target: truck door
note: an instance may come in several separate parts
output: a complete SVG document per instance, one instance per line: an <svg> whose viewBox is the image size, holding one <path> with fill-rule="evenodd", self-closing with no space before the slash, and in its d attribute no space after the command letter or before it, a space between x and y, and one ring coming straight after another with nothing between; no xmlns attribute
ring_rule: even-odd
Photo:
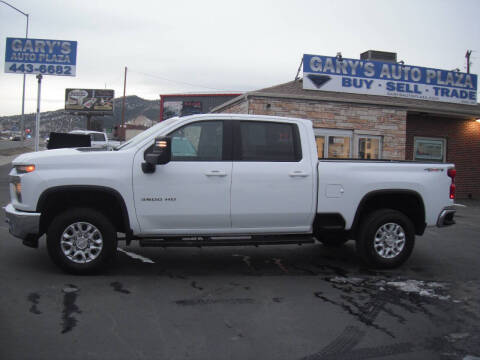
<svg viewBox="0 0 480 360"><path fill-rule="evenodd" d="M168 135L172 138L172 160L166 165L157 165L154 174L144 174L141 169L141 164L144 160L144 154L150 150L136 152L134 163L133 178L134 198L137 216L142 234L185 234L225 232L225 229L230 229L230 197L232 164L231 157L231 128L226 121L199 121L187 124Z"/></svg>
<svg viewBox="0 0 480 360"><path fill-rule="evenodd" d="M309 231L312 221L314 209L315 179L313 166L309 151L302 151L302 138L305 143L307 138L304 133L305 129L299 127L296 123L261 121L239 121L234 123L234 155L231 196L232 230L251 229L256 231L273 232L302 232ZM304 144L303 148L308 149L308 145Z"/></svg>

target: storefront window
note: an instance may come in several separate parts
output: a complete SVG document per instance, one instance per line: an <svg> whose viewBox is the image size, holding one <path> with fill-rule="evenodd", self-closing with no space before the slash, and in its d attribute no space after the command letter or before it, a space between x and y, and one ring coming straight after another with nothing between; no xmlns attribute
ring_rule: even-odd
<svg viewBox="0 0 480 360"><path fill-rule="evenodd" d="M328 158L350 158L350 137L334 136L329 136L328 147Z"/></svg>
<svg viewBox="0 0 480 360"><path fill-rule="evenodd" d="M380 159L381 141L381 137L358 137L358 158L363 159Z"/></svg>
<svg viewBox="0 0 480 360"><path fill-rule="evenodd" d="M324 158L325 136L317 136L316 138L317 150L318 154L318 158Z"/></svg>
<svg viewBox="0 0 480 360"><path fill-rule="evenodd" d="M318 128L314 129L315 133L318 155L319 158L352 158L352 140L353 132L349 130L323 129Z"/></svg>
<svg viewBox="0 0 480 360"><path fill-rule="evenodd" d="M414 137L414 160L423 161L427 161L444 162L446 158L445 149L446 140L442 138L430 138Z"/></svg>

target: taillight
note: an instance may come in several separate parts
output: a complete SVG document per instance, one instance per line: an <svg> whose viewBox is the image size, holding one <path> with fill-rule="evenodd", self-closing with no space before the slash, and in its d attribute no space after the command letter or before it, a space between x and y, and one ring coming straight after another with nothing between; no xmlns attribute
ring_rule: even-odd
<svg viewBox="0 0 480 360"><path fill-rule="evenodd" d="M447 174L451 179L450 192L450 196L449 194L450 199L455 199L455 194L456 188L455 184L456 170L455 168L450 168L449 170L448 168Z"/></svg>

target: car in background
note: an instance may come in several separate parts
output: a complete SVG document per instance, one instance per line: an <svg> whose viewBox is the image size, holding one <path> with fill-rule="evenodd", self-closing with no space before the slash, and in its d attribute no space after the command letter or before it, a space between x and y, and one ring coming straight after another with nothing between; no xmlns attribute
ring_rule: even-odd
<svg viewBox="0 0 480 360"><path fill-rule="evenodd" d="M89 135L91 139L91 147L98 148L103 148L112 149L121 144L120 143L119 141L109 140L106 133L105 132L101 132L88 130L74 130L69 132L70 134Z"/></svg>

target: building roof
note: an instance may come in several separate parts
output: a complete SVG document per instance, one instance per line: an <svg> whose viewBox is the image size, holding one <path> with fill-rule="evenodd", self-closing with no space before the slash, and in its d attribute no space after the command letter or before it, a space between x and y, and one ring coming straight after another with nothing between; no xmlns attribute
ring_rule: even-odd
<svg viewBox="0 0 480 360"><path fill-rule="evenodd" d="M211 97L232 96L238 96L242 94L241 92L234 92L236 93L228 92L214 92L216 93L208 92L195 92L191 93L182 93L164 94L160 94L160 97Z"/></svg>
<svg viewBox="0 0 480 360"><path fill-rule="evenodd" d="M263 97L289 99L351 103L386 106L390 107L401 108L411 112L418 112L465 118L473 118L480 117L480 104L472 105L467 105L443 102L432 101L395 97L346 93L303 89L303 83L301 79L254 91L248 92L225 103L211 110L217 112L227 107L248 98L255 97Z"/></svg>

